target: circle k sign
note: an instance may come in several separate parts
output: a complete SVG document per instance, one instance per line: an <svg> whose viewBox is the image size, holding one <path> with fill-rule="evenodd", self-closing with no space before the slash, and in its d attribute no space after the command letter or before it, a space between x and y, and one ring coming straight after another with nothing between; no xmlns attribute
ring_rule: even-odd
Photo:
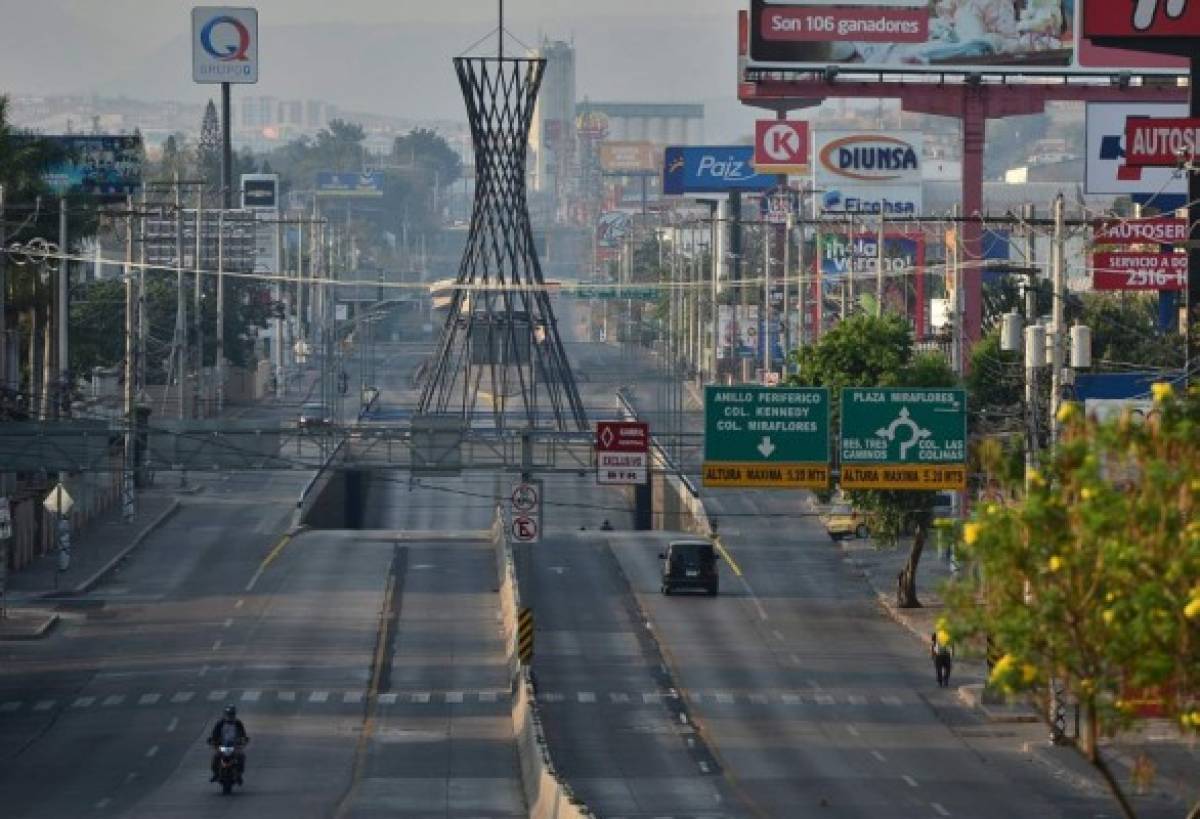
<svg viewBox="0 0 1200 819"><path fill-rule="evenodd" d="M803 174L809 171L809 138L808 123L804 121L760 120L756 122L756 132L754 162L755 169L760 173Z"/></svg>

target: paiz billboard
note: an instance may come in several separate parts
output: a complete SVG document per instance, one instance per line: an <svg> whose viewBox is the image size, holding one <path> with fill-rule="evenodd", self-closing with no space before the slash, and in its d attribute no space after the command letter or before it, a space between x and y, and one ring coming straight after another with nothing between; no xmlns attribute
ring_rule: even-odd
<svg viewBox="0 0 1200 819"><path fill-rule="evenodd" d="M1039 0L1030 3L1005 0L866 0L750 0L750 58L752 65L818 69L833 65L866 70L994 72L1047 73L1058 74L1080 69L1078 8L1083 0ZM1182 0L1089 0L1088 5L1114 18L1113 6L1126 6L1133 14L1135 6L1154 4L1176 7ZM1143 62L1119 52L1102 55L1112 61L1107 66L1088 61L1091 67L1121 68L1143 66Z"/></svg>
<svg viewBox="0 0 1200 819"><path fill-rule="evenodd" d="M744 191L761 192L771 189L776 183L776 176L757 173L753 164L754 146L674 146L664 149L663 194L668 195L713 194Z"/></svg>

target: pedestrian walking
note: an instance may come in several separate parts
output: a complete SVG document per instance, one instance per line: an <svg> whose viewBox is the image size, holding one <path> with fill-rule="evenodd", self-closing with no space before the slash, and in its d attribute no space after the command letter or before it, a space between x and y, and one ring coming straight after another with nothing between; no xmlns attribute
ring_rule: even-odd
<svg viewBox="0 0 1200 819"><path fill-rule="evenodd" d="M930 651L934 663L937 682L940 687L949 687L949 683L954 653L954 649L947 635L934 631L931 638Z"/></svg>

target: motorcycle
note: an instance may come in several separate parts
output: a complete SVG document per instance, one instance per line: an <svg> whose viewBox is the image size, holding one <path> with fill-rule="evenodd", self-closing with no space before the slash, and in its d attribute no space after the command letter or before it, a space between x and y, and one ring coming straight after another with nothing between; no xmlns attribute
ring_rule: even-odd
<svg viewBox="0 0 1200 819"><path fill-rule="evenodd" d="M221 744L217 746L218 755L217 772L218 782L224 795L229 795L236 784L240 784L241 774L241 766L239 762L239 752L246 742L242 741L235 744Z"/></svg>

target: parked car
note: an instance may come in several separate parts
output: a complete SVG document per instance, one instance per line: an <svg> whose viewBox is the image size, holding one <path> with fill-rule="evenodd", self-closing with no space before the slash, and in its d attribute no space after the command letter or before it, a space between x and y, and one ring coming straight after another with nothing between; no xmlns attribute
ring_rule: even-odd
<svg viewBox="0 0 1200 819"><path fill-rule="evenodd" d="M297 421L299 429L309 429L330 427L333 423L331 415L322 403L305 403L301 408Z"/></svg>
<svg viewBox="0 0 1200 819"><path fill-rule="evenodd" d="M847 504L838 504L833 506L828 514L823 518L827 534L836 541L852 537L863 539L869 537L869 528L867 516Z"/></svg>
<svg viewBox="0 0 1200 819"><path fill-rule="evenodd" d="M719 576L717 566L718 554L712 543L706 540L679 540L670 542L666 551L659 554L662 565L661 588L662 594L667 595L678 589L694 589L706 591L710 596L717 596L719 589Z"/></svg>

